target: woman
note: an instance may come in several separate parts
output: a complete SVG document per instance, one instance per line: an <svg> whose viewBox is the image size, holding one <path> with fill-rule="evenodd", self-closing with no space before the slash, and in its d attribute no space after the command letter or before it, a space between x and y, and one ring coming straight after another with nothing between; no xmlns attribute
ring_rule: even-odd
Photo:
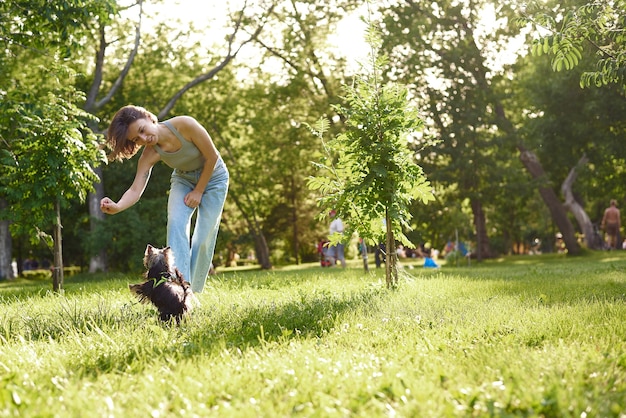
<svg viewBox="0 0 626 418"><path fill-rule="evenodd" d="M202 291L211 265L222 212L228 188L229 173L206 129L190 116L178 116L163 122L159 123L155 115L141 107L129 105L122 108L113 117L107 133L107 139L113 151L109 156L110 160L122 160L131 158L143 146L143 151L138 161L136 175L131 186L116 203L108 197L101 199L101 210L107 214L116 214L132 206L139 200L145 189L153 167L158 161L162 161L174 169L171 178L171 184L168 202L167 243L173 250L177 266L196 294ZM197 209L198 213L193 234L190 238L191 217Z"/></svg>

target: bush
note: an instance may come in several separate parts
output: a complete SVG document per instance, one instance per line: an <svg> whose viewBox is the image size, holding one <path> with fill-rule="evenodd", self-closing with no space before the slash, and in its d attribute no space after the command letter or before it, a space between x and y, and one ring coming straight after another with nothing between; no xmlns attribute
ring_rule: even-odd
<svg viewBox="0 0 626 418"><path fill-rule="evenodd" d="M51 271L46 269L36 269L34 270L26 270L22 272L22 277L23 277L28 280L44 280L51 279L52 275Z"/></svg>
<svg viewBox="0 0 626 418"><path fill-rule="evenodd" d="M52 278L52 273L50 269L36 269L34 270L24 270L21 275L24 278L28 280L47 280ZM77 266L63 267L64 277L70 277L75 275L81 272L81 267Z"/></svg>
<svg viewBox="0 0 626 418"><path fill-rule="evenodd" d="M82 269L78 266L72 266L68 267L64 267L63 271L65 277L70 277L80 273Z"/></svg>

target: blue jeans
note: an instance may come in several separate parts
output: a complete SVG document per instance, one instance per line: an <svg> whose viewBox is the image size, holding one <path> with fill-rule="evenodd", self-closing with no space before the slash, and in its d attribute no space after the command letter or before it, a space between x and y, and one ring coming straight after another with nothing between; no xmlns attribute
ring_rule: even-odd
<svg viewBox="0 0 626 418"><path fill-rule="evenodd" d="M329 252L331 256L332 260L331 263L331 267L335 266L336 261L340 261L342 267L346 267L346 263L345 259L344 250L345 246L341 243L339 243L335 246L329 247L330 251Z"/></svg>
<svg viewBox="0 0 626 418"><path fill-rule="evenodd" d="M192 217L196 209L188 207L184 202L184 197L193 190L200 176L202 169L187 172L175 169L171 177L171 185L168 202L167 243L172 249L174 254L176 267L180 270L186 280L190 282L192 291L198 294L202 291L206 281L212 261L222 213L228 189L229 179L229 174L223 160L219 157L211 178L206 187L201 201L197 209L197 214L193 233L190 237Z"/></svg>

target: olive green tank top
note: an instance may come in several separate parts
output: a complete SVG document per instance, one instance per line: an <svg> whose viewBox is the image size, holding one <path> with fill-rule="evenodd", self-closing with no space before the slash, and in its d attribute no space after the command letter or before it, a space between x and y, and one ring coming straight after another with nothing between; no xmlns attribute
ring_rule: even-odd
<svg viewBox="0 0 626 418"><path fill-rule="evenodd" d="M163 124L168 127L173 134L181 141L181 147L178 151L172 152L165 152L157 145L152 146L160 156L163 162L172 168L184 171L193 171L203 167L205 159L198 148L190 141L184 138L169 121L164 121Z"/></svg>

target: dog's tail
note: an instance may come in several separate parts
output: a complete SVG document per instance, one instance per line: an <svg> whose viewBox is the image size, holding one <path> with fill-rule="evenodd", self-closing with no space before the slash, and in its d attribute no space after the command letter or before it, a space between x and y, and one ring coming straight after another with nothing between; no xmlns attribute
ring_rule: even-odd
<svg viewBox="0 0 626 418"><path fill-rule="evenodd" d="M141 284L129 284L129 290L137 297L139 302L144 303L150 303L150 295L152 291L152 282L149 281Z"/></svg>

